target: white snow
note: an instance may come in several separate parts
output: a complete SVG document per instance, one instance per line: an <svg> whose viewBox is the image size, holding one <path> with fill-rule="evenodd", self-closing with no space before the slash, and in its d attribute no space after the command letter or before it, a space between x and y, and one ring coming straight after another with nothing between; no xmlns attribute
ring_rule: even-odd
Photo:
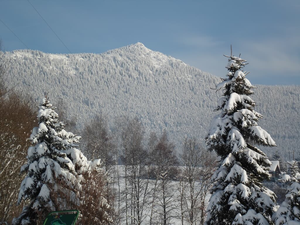
<svg viewBox="0 0 300 225"><path fill-rule="evenodd" d="M271 172L275 172L276 168L279 167L280 169L280 162L278 161L271 161L270 160L271 164L269 171Z"/></svg>
<svg viewBox="0 0 300 225"><path fill-rule="evenodd" d="M231 67L239 69L240 67L236 62L235 60L231 60L229 61L228 62L228 63L226 67L227 68L231 68Z"/></svg>
<svg viewBox="0 0 300 225"><path fill-rule="evenodd" d="M270 134L263 129L259 126L253 126L249 128L251 131L253 136L255 136L261 140L265 145L272 146L276 146L276 143L275 142L270 135Z"/></svg>
<svg viewBox="0 0 300 225"><path fill-rule="evenodd" d="M38 166L40 169L44 169L45 168L47 164L45 158L46 157L43 157L39 158L38 162Z"/></svg>
<svg viewBox="0 0 300 225"><path fill-rule="evenodd" d="M290 175L286 174L283 174L280 179L280 181L285 183L286 182L290 181L291 179Z"/></svg>
<svg viewBox="0 0 300 225"><path fill-rule="evenodd" d="M237 178L236 177L240 176L241 178L240 182L245 184L248 183L248 179L247 172L240 166L236 164L230 169L230 170L226 177L225 182L227 181L232 182L234 181L232 180Z"/></svg>
<svg viewBox="0 0 300 225"><path fill-rule="evenodd" d="M247 147L247 144L244 139L242 135L239 130L235 127L234 128L233 126L228 135L228 138L231 138L227 141L229 141L233 151L231 152L237 152Z"/></svg>
<svg viewBox="0 0 300 225"><path fill-rule="evenodd" d="M34 182L31 177L27 177L23 180L25 181L24 184L24 188L23 189L25 190L32 187L34 184Z"/></svg>
<svg viewBox="0 0 300 225"><path fill-rule="evenodd" d="M35 161L29 165L29 171L36 172L37 170L37 165L38 165L37 161Z"/></svg>
<svg viewBox="0 0 300 225"><path fill-rule="evenodd" d="M38 133L47 132L48 130L48 129L44 123L41 123L39 124Z"/></svg>
<svg viewBox="0 0 300 225"><path fill-rule="evenodd" d="M51 166L49 165L47 165L46 170L42 176L42 178L43 178L45 182L53 183L54 180L53 179Z"/></svg>
<svg viewBox="0 0 300 225"><path fill-rule="evenodd" d="M259 213L257 213L252 209L250 209L244 216L243 214L243 219L246 223L244 224L254 224L252 223L256 220L258 220L260 221L256 224L263 225L269 225L268 221ZM248 223L246 222L247 220L248 222Z"/></svg>
<svg viewBox="0 0 300 225"><path fill-rule="evenodd" d="M242 194L241 195L242 198L246 199L251 195L251 191L250 188L243 184L238 184L236 187L237 190L241 191Z"/></svg>
<svg viewBox="0 0 300 225"><path fill-rule="evenodd" d="M67 55L58 54L47 54L47 55L50 59L51 60L66 60L69 59L65 56Z"/></svg>
<svg viewBox="0 0 300 225"><path fill-rule="evenodd" d="M245 95L240 95L234 92L232 92L228 100L227 104L225 108L228 112L231 112L235 110L239 102L240 103L244 106L244 107L248 109L252 109L254 104L254 102L249 96Z"/></svg>
<svg viewBox="0 0 300 225"><path fill-rule="evenodd" d="M89 166L89 162L90 163L87 159L82 153L81 151L75 148L71 148L71 149L66 150L66 153L71 156L72 160L74 164L74 165L78 165L79 169L80 167L79 171L77 171L79 174L83 172L88 170Z"/></svg>
<svg viewBox="0 0 300 225"><path fill-rule="evenodd" d="M245 75L243 71L241 70L237 70L234 75L233 81L234 80L244 79Z"/></svg>
<svg viewBox="0 0 300 225"><path fill-rule="evenodd" d="M254 87L251 83L247 78L244 78L245 85L248 87Z"/></svg>
<svg viewBox="0 0 300 225"><path fill-rule="evenodd" d="M50 198L49 194L50 196L50 191L46 184L43 184L40 191L38 196L44 199L44 201L46 201Z"/></svg>
<svg viewBox="0 0 300 225"><path fill-rule="evenodd" d="M224 80L223 82L219 83L216 87L216 91L217 91L226 87L226 85L231 83L231 81L229 80Z"/></svg>
<svg viewBox="0 0 300 225"><path fill-rule="evenodd" d="M222 164L222 166L226 166L227 165L228 166L234 162L236 160L232 153L229 153L228 155L224 160Z"/></svg>
<svg viewBox="0 0 300 225"><path fill-rule="evenodd" d="M255 126L257 125L257 120L262 117L261 114L258 113L254 111L252 111L248 109L241 109L243 110L239 110L233 114L233 118L235 122L242 121L242 127Z"/></svg>
<svg viewBox="0 0 300 225"><path fill-rule="evenodd" d="M31 146L28 148L27 157L32 157L35 152L35 147L33 146Z"/></svg>
<svg viewBox="0 0 300 225"><path fill-rule="evenodd" d="M46 151L47 147L47 145L43 142L38 144L35 146L35 153L40 156L44 155Z"/></svg>

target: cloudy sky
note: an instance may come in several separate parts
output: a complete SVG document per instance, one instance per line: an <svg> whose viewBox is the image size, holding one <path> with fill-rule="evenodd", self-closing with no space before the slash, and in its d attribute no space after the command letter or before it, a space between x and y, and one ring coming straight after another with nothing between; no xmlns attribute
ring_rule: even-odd
<svg viewBox="0 0 300 225"><path fill-rule="evenodd" d="M109 50L140 42L150 49L161 52L181 60L188 64L220 77L225 77L227 60L222 54L230 54L230 45L233 45L233 53L247 60L250 64L244 69L250 72L248 79L254 84L281 85L286 84L290 85L295 84L300 85L300 0L255 0L251 1L235 0L103 0L0 0L0 39L2 39L3 50L8 51L20 49L32 49L50 53L102 53Z"/></svg>

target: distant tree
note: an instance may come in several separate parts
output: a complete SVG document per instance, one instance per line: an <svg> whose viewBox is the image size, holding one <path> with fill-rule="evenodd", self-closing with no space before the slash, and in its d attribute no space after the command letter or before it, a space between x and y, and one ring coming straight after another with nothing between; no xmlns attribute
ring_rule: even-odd
<svg viewBox="0 0 300 225"><path fill-rule="evenodd" d="M211 178L216 166L216 157L205 149L200 145L195 138L190 139L186 138L184 142L182 154L180 156L180 160L182 165L183 165L180 178L181 191L180 194L180 202L182 214L182 225L186 220L190 225L197 224L204 224L205 215L206 207L206 203L205 199L212 185Z"/></svg>
<svg viewBox="0 0 300 225"><path fill-rule="evenodd" d="M283 225L296 224L300 224L300 186L299 179L298 181L291 184L288 189L287 192L285 200L280 206L279 208L274 215L274 221L275 225Z"/></svg>
<svg viewBox="0 0 300 225"><path fill-rule="evenodd" d="M90 122L91 123L86 124L84 128L82 133L84 150L90 159L101 159L104 167L107 172L111 166L115 164L115 146L113 143L112 137L109 133L108 126L107 122L104 117L100 114L95 116Z"/></svg>
<svg viewBox="0 0 300 225"><path fill-rule="evenodd" d="M57 205L55 200L51 198L51 192L55 192L61 188L57 184L57 180L65 184L64 188L64 192L73 192L75 196L74 190L80 190L80 181L78 173L86 171L87 161L80 151L75 148L79 141L79 137L70 132L64 131L64 124L58 120L58 115L54 110L52 105L48 99L44 98L38 113L38 126L33 129L30 138L32 145L28 150L27 163L21 169L22 172L27 172L26 176L21 184L18 200L19 204L24 200L28 203L19 217L14 220L13 224L29 224L34 225L50 211L57 210L65 206L64 198Z"/></svg>
<svg viewBox="0 0 300 225"><path fill-rule="evenodd" d="M157 182L155 184L153 191L155 193L160 193L152 197L157 201L152 202L154 203L157 209L155 211L157 215L155 216L159 221L156 222L164 225L169 224L171 219L173 216L173 212L176 207L173 197L175 189L171 182L172 180L177 178L178 169L175 167L179 165L178 160L175 154L175 147L173 143L169 141L166 130L159 139L155 147L151 153L150 151L151 159L150 157L151 162L154 166L153 171L154 176ZM153 215L150 217L151 223ZM151 208L154 209L154 207Z"/></svg>
<svg viewBox="0 0 300 225"><path fill-rule="evenodd" d="M115 215L114 208L112 207L114 199L112 195L111 190L109 186L107 186L107 177L103 165L100 167L92 168L87 172L83 173L84 178L82 184L83 191L80 192L79 198L81 203L79 207L77 206L82 215L82 217L78 220L82 224L98 224L105 225L114 224L114 219Z"/></svg>
<svg viewBox="0 0 300 225"><path fill-rule="evenodd" d="M122 129L122 144L123 154L122 158L125 165L125 201L126 205L125 210L127 213L126 219L127 223L132 224L142 224L146 216L145 213L145 209L147 202L148 192L148 181L149 180L145 179L147 158L147 153L143 146L144 133L144 129L141 122L136 118L129 120L124 124L126 124Z"/></svg>
<svg viewBox="0 0 300 225"><path fill-rule="evenodd" d="M206 141L207 146L210 151L215 151L221 160L219 167L213 176L214 184L208 208L208 214L206 220L207 225L217 224L221 225L232 224L256 224L265 225L272 224L272 216L276 205L275 200L275 194L262 184L263 180L269 179L269 168L271 164L266 154L254 145L272 146L276 145L274 141L269 134L258 125L258 120L263 116L254 110L255 103L250 97L253 87L250 82L246 77L247 73L242 70L246 63L246 61L238 57L232 56L227 56L228 60L227 70L228 69L227 77L217 86L217 90L223 89L223 95L220 99L216 110L221 112L213 120Z"/></svg>
<svg viewBox="0 0 300 225"><path fill-rule="evenodd" d="M156 147L158 143L159 140L155 132L151 132L150 135L147 146L147 150L149 158L148 159L148 178L153 179L155 179L152 190L151 191L151 201L149 202L150 206L150 219L149 223L153 225L153 221L156 207L155 200L156 202L157 188L158 180L154 173L156 167L152 161L153 160L152 153Z"/></svg>
<svg viewBox="0 0 300 225"><path fill-rule="evenodd" d="M278 150L276 150L273 155L272 158L274 161L279 161L281 157L281 156Z"/></svg>
<svg viewBox="0 0 300 225"><path fill-rule="evenodd" d="M76 116L70 118L68 112L68 110L66 102L61 98L57 101L56 106L56 111L59 116L61 121L64 121L65 130L66 129L74 133L78 133L79 132L77 128L77 120Z"/></svg>
<svg viewBox="0 0 300 225"><path fill-rule="evenodd" d="M294 160L290 162L288 162L289 166L289 170L288 172L291 177L291 180L295 181L299 179L300 177L298 163L298 162Z"/></svg>

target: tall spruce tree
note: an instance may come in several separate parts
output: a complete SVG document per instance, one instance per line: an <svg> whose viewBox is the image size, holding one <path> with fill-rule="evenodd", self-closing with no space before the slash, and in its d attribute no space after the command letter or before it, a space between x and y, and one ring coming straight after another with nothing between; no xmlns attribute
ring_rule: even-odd
<svg viewBox="0 0 300 225"><path fill-rule="evenodd" d="M38 223L39 217L44 217L49 211L58 210L67 202L57 202L57 199L52 199L51 190L58 190L57 181L64 184L63 190L68 191L80 190L80 180L78 179L80 171L86 171L88 164L86 159L80 151L74 148L79 141L79 137L70 132L64 131L64 124L58 120L58 115L54 110L49 100L45 98L39 109L38 116L38 121L39 125L33 129L30 139L32 146L28 148L27 163L21 168L21 172L26 172L27 175L21 184L18 200L19 204L23 200L29 203L23 210L20 216L14 219L13 224L20 224L24 225L28 224L33 225Z"/></svg>
<svg viewBox="0 0 300 225"><path fill-rule="evenodd" d="M254 110L255 103L250 97L253 92L253 86L246 77L247 73L243 71L243 67L247 64L245 60L232 55L228 57L228 64L226 68L228 69L227 77L217 86L217 90L223 90L223 94L219 101L216 111L221 111L213 120L206 141L207 146L210 151L215 151L220 158L220 164L212 178L215 183L212 189L212 195L210 199L206 221L206 225L239 224L259 224L263 225L272 224L272 215L274 211L275 202L275 194L267 188L263 186L262 181L269 178L269 174L268 169L271 164L266 154L254 145L271 146L276 146L275 142L267 132L259 126L257 122L263 116Z"/></svg>

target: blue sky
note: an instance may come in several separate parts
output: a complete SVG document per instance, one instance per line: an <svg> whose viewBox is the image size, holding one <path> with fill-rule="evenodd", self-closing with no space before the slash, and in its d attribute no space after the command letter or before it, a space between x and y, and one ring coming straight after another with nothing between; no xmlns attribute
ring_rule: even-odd
<svg viewBox="0 0 300 225"><path fill-rule="evenodd" d="M225 77L227 60L222 54L230 54L230 45L233 44L233 53L237 55L241 54L250 64L244 68L250 72L248 79L254 84L279 85L285 84L290 85L295 84L300 85L300 0L255 0L251 1L235 0L113 0L0 0L0 36L4 51L9 51L28 48L49 53L102 53L109 50L140 42L150 49L179 59L190 65L220 77Z"/></svg>

